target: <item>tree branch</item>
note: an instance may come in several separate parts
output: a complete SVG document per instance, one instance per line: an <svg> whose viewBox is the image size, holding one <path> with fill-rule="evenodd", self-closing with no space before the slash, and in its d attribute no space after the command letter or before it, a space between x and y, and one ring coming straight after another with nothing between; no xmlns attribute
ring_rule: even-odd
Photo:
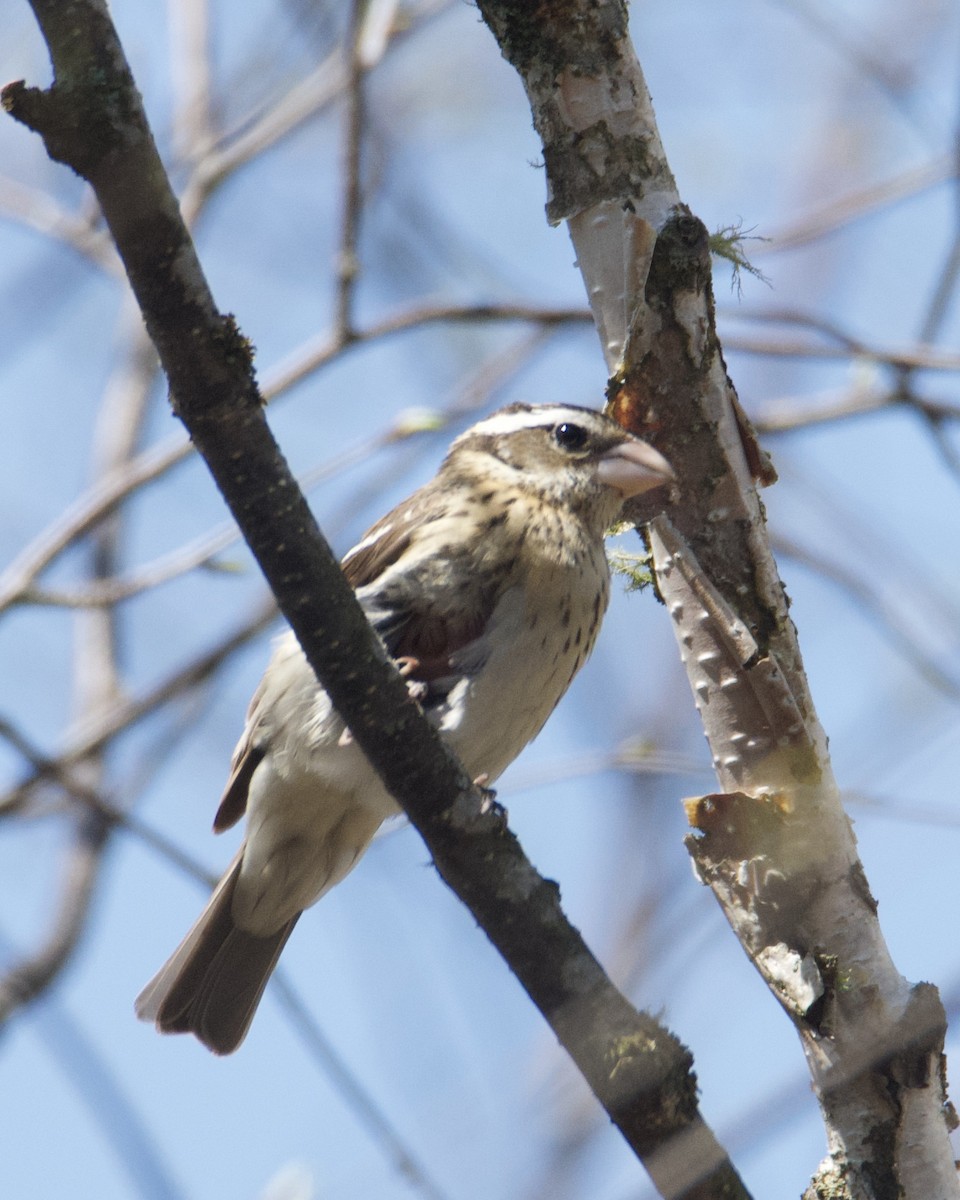
<svg viewBox="0 0 960 1200"><path fill-rule="evenodd" d="M547 219L567 221L611 373L609 410L628 428L651 440L671 459L680 481L680 500L650 526L658 587L668 611L712 752L722 794L689 802L690 850L702 879L710 885L749 955L799 1031L828 1131L831 1155L811 1185L810 1195L863 1199L894 1194L913 1200L960 1195L947 1130L941 1060L946 1021L934 988L908 985L890 959L830 766L825 735L817 719L753 482L776 479L737 401L717 340L707 230L681 204L659 137L643 74L630 42L623 0L529 5L520 0L478 0L482 14L524 83L544 149L548 186Z"/></svg>
<svg viewBox="0 0 960 1200"><path fill-rule="evenodd" d="M33 8L52 55L55 82L45 92L14 83L2 92L6 111L41 134L51 156L69 165L93 185L167 376L174 406L200 450L316 672L357 741L426 840L442 877L463 898L555 1031L634 1150L642 1157L665 1197L745 1196L745 1191L698 1113L688 1052L657 1023L636 1013L610 982L560 908L558 887L535 872L507 827L502 811L479 795L416 706L366 621L269 432L254 379L250 349L231 318L218 312L183 224L104 0L33 0Z"/></svg>

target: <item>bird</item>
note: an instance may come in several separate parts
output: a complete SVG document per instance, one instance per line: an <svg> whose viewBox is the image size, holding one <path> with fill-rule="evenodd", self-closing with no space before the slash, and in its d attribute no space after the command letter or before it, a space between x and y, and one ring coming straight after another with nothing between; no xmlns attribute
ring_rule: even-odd
<svg viewBox="0 0 960 1200"><path fill-rule="evenodd" d="M492 784L539 732L593 648L609 598L609 571L603 539L629 499L660 487L668 497L674 474L662 454L596 410L561 403L534 405L515 403L479 421L455 439L434 477L371 527L340 564L366 615L407 681L408 688L473 779ZM290 630L279 637L249 709L213 826L218 833L246 818L244 841L194 926L135 1002L137 1015L165 1033L191 1033L218 1056L234 1052L243 1040L282 950L301 914L352 870L383 822L400 811L335 710Z"/></svg>

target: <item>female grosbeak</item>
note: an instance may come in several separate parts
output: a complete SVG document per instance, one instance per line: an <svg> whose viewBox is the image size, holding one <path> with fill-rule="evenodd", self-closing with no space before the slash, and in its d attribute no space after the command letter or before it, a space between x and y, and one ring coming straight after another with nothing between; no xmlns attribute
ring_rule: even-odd
<svg viewBox="0 0 960 1200"><path fill-rule="evenodd" d="M456 439L434 478L378 522L344 558L342 567L369 619L409 680L412 693L473 777L493 782L541 729L594 645L610 592L604 537L628 498L668 483L673 475L662 455L595 411L564 405L515 405L489 416ZM192 1032L216 1054L232 1053L244 1038L276 960L302 911L350 872L383 821L399 810L331 704L290 631L280 638L252 702L213 827L218 832L246 815L246 839L194 927L137 1000L137 1014L165 1032Z"/></svg>

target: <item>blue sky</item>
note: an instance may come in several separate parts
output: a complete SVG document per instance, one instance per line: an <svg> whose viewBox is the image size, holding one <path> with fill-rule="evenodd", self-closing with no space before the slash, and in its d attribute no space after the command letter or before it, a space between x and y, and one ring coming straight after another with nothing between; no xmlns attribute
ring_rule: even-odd
<svg viewBox="0 0 960 1200"><path fill-rule="evenodd" d="M162 1038L132 1018L133 997L191 923L202 902L201 886L136 832L120 833L105 856L85 934L57 986L3 1030L0 1189L10 1197L295 1197L393 1198L431 1194L408 1180L291 1020L281 997L271 993L237 1056L217 1061L192 1041ZM765 437L782 477L764 496L814 693L896 964L910 980L931 979L957 1004L960 956L943 917L958 910L959 622L957 435L949 422L937 431L903 407ZM561 884L566 910L631 999L659 1013L694 1052L705 1112L758 1196L799 1195L826 1149L796 1038L688 867L681 798L710 788L708 758L665 616L651 597L617 589L598 649L544 733L502 780L500 796L532 861ZM359 870L302 921L284 956L284 975L327 1040L447 1198L640 1200L648 1184L504 966L432 870L417 835L403 827L379 839ZM654 3L635 5L631 25L683 200L712 228L733 223L773 238L842 199L943 158L957 122L957 11L947 4ZM584 303L567 233L545 226L543 173L522 90L472 7L454 3L396 44L369 82L368 202L360 244L359 322L429 303ZM131 322L117 279L17 214L18 186L76 213L86 202L80 183L44 157L39 141L7 119L0 123L0 376L7 430L0 451L0 573L89 486L97 415L129 342ZM430 475L466 415L343 466L341 460L410 409L448 410L476 398L481 411L515 399L600 404L606 379L594 332L581 324L536 344L518 326L436 325L355 349L275 402L270 421L296 470L342 464L310 497L335 547L343 552L378 515ZM739 297L719 263L715 283L728 364L746 408L759 419L883 388L888 376L871 360L747 353L742 341L823 343L802 324L755 322L757 312L814 315L873 345L908 349L918 338L955 229L957 195L947 181L911 194L795 250L747 243L768 284L746 277ZM330 325L342 115L334 105L231 178L208 203L196 235L216 298L256 343L262 380ZM110 793L211 872L228 862L236 842L208 829L244 712L269 652L264 637L243 650L202 694L141 724L107 759ZM263 590L248 556L238 544L220 554L221 571L196 571L121 606L123 688L137 695L247 616ZM214 94L227 129L279 98L328 52L334 19L268 3L212 7ZM0 716L49 754L68 742L77 622L68 610L20 605L0 619ZM0 822L0 967L38 943L54 912L69 842L62 798L51 791L35 808ZM148 488L125 509L124 563L148 564L222 523L226 514L205 472L191 460ZM112 5L162 150L172 159L178 77L171 73L170 8L121 1ZM2 3L1 77L45 84L49 70L27 6ZM142 438L147 446L178 436L160 384L154 383ZM916 388L927 401L957 407L958 373L923 371ZM83 582L84 554L71 550L42 581L66 589ZM649 751L643 771L610 769L611 754L628 740ZM958 305L951 299L936 341L945 353L957 348ZM22 777L23 759L0 740L5 786ZM939 683L921 670L924 653L942 670Z"/></svg>

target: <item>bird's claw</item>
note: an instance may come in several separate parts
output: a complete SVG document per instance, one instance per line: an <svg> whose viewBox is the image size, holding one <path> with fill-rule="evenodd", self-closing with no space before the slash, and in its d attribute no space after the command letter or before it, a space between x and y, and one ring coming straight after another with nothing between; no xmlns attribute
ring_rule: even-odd
<svg viewBox="0 0 960 1200"><path fill-rule="evenodd" d="M482 815L489 815L499 822L504 829L508 826L508 813L504 806L498 803L496 799L497 794L495 790L486 786L490 776L486 773L482 773L472 781L480 794L481 798L480 810Z"/></svg>
<svg viewBox="0 0 960 1200"><path fill-rule="evenodd" d="M410 698L419 703L427 696L429 689L426 682L409 678L421 666L421 662L415 656L399 656L394 662L400 674L407 681L407 690Z"/></svg>

